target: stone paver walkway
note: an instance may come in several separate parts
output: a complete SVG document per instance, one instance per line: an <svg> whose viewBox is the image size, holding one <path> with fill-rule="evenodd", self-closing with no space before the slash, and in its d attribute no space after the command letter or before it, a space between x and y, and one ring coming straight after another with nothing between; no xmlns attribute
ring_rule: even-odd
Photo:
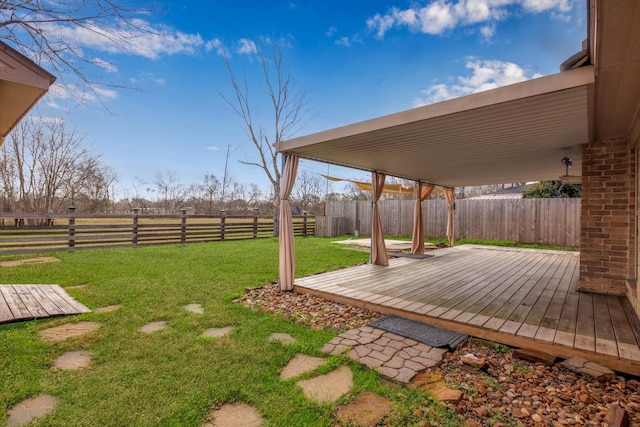
<svg viewBox="0 0 640 427"><path fill-rule="evenodd" d="M297 354L294 358L290 360L280 373L280 378L287 379L299 376L305 373L314 371L315 370L326 363L326 359L302 354Z"/></svg>
<svg viewBox="0 0 640 427"><path fill-rule="evenodd" d="M408 338L378 329L366 326L361 328L350 330L329 341L320 351L334 355L346 354L352 359L358 361L375 370L382 376L387 379L403 383L408 383L419 373L440 363L447 349L435 348Z"/></svg>

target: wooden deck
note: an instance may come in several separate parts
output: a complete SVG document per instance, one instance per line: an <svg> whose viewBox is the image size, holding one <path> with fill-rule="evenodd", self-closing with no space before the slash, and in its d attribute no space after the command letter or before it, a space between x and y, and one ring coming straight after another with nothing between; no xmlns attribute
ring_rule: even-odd
<svg viewBox="0 0 640 427"><path fill-rule="evenodd" d="M564 358L580 356L621 372L640 375L640 336L635 315L624 297L600 295L576 291L579 272L579 252L570 252L465 245L431 252L434 256L426 259L392 258L388 268L369 264L297 279L295 285L298 292L316 294L332 300L418 320L436 326L516 347L542 351Z"/></svg>
<svg viewBox="0 0 640 427"><path fill-rule="evenodd" d="M41 318L90 312L91 310L71 297L58 285L0 285L0 324L4 323Z"/></svg>

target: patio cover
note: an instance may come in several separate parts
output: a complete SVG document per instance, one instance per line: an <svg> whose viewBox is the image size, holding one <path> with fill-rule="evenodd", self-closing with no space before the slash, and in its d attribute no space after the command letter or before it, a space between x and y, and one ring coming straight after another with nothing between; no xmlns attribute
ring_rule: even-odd
<svg viewBox="0 0 640 427"><path fill-rule="evenodd" d="M556 74L405 111L276 143L276 149L281 153L295 154L300 157L353 168L383 173L388 175L450 187L557 179L565 172L561 160L566 155L573 160L574 170L581 171L581 145L591 142L592 128L590 111L593 95L594 70L590 65Z"/></svg>
<svg viewBox="0 0 640 427"><path fill-rule="evenodd" d="M0 145L4 144L4 139L15 126L28 112L48 90L51 84L55 81L55 77L4 43L0 42Z"/></svg>

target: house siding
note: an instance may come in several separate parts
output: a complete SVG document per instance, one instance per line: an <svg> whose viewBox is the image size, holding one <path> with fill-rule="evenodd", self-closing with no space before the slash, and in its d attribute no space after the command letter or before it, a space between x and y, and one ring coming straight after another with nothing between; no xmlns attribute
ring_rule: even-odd
<svg viewBox="0 0 640 427"><path fill-rule="evenodd" d="M600 141L583 146L582 155L582 174L581 241L580 245L581 253L579 289L597 293L620 295L628 295L631 302L635 301L636 285L635 277L636 227L635 207L636 189L636 152L626 137Z"/></svg>

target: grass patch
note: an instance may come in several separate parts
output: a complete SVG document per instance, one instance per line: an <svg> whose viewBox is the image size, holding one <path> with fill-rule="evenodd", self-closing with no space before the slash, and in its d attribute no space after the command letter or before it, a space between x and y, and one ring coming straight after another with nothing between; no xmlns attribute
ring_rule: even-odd
<svg viewBox="0 0 640 427"><path fill-rule="evenodd" d="M64 287L86 286L68 289L69 293L91 309L121 303L122 309L112 312L0 325L0 424L6 418L8 409L23 399L45 392L60 397L60 404L52 414L35 423L41 426L147 426L151 425L198 426L204 422L212 406L239 401L254 405L271 426L326 426L336 424L334 405L319 405L306 399L294 382L279 379L279 370L297 353L320 356L318 349L335 336L335 332L312 329L288 320L249 310L232 302L248 287L255 287L278 280L278 243L275 238L244 241L54 253L63 262L27 265L2 269L1 283L59 284ZM368 253L350 250L330 242L336 239L300 238L295 240L297 255L297 275L302 276L352 265L368 259ZM418 421L412 408L423 404L417 399L380 382L377 374L352 362L346 357L328 358L330 366L348 365L354 374L354 394L365 389L377 392L391 399L397 409L387 425L410 425L406 421ZM38 331L52 326L77 321L100 321L103 327L89 335L51 344L40 341ZM65 371L51 368L53 361L65 351L88 349L94 354L90 367L80 371ZM273 332L287 332L299 341L288 347L268 342L267 337ZM233 333L222 338L208 339L200 337L205 328L234 326ZM138 331L140 326L155 320L167 320L169 328L146 335ZM182 307L193 302L201 303L205 314L189 313Z"/></svg>

